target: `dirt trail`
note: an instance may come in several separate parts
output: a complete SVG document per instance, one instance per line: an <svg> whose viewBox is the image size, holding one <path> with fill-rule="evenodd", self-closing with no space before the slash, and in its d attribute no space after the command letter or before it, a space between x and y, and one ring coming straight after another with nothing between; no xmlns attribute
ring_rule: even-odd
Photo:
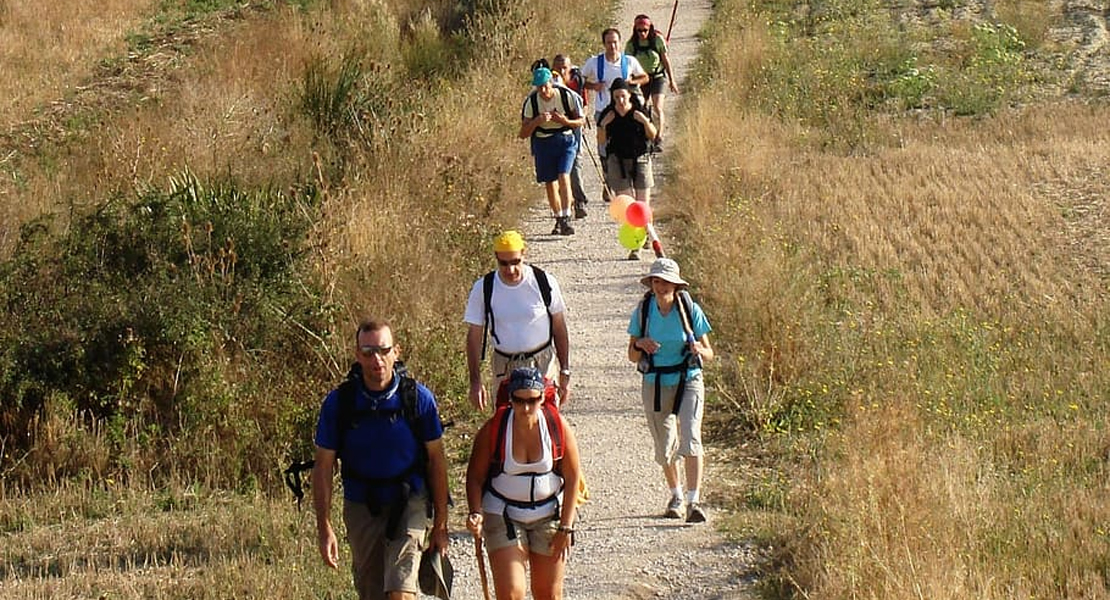
<svg viewBox="0 0 1110 600"><path fill-rule="evenodd" d="M569 599L748 598L741 575L752 558L750 548L726 542L714 526L715 508L709 504L710 522L696 526L661 518L667 495L660 468L652 461L652 449L639 398L639 376L626 358L628 318L643 290L638 281L650 268L652 253L646 250L641 261L627 261L627 252L617 241L617 228L600 199L600 181L592 160L585 158L583 175L590 198L588 218L575 221L576 235L564 237L551 236L552 220L537 187L536 204L522 225L529 244L528 259L557 275L566 297L571 335L574 398L565 413L577 432L592 498L579 517L577 540L568 568L565 597ZM682 1L671 35L671 61L680 83L697 51L697 32L711 12L709 0ZM454 557L458 584L457 597L464 600L482 597L470 537L456 539ZM649 14L659 29L666 31L673 3L655 0L626 6L614 23L626 38L637 13ZM668 200L659 193L665 179L666 153L656 158L656 196L662 204ZM672 124L681 95L669 97L668 110ZM704 488L715 486L712 452ZM579 65L588 57L573 56ZM593 129L585 133L592 141Z"/></svg>

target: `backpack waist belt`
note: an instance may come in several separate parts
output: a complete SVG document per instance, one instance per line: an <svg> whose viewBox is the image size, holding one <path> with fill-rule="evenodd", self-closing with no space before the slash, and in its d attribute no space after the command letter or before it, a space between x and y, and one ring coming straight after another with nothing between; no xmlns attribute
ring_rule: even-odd
<svg viewBox="0 0 1110 600"><path fill-rule="evenodd" d="M508 353L496 348L493 349L495 353L512 361L517 361L529 359L550 347L552 343L548 342L535 349L516 353Z"/></svg>
<svg viewBox="0 0 1110 600"><path fill-rule="evenodd" d="M502 515L506 528L506 535L509 540L516 540L516 530L509 516L508 511L510 507L529 509L533 509L541 507L551 503L555 504L555 514L558 515L560 510L559 494L563 492L563 486L553 495L545 499L530 501L524 501L514 500L506 497L501 494L489 484L486 489L495 497L503 501L505 505Z"/></svg>
<svg viewBox="0 0 1110 600"><path fill-rule="evenodd" d="M678 415L685 389L686 377L688 368L687 361L679 364L666 366L652 366L647 372L656 374L654 385L654 412L661 412L661 374L680 373L679 380L675 391L675 395L671 414Z"/></svg>

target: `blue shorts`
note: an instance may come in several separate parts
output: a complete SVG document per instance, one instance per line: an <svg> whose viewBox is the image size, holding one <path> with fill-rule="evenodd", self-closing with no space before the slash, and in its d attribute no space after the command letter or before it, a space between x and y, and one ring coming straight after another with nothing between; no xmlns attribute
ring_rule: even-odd
<svg viewBox="0 0 1110 600"><path fill-rule="evenodd" d="M577 138L568 130L545 138L532 137L531 148L535 163L536 180L540 183L555 182L560 174L569 174L572 168L577 150Z"/></svg>

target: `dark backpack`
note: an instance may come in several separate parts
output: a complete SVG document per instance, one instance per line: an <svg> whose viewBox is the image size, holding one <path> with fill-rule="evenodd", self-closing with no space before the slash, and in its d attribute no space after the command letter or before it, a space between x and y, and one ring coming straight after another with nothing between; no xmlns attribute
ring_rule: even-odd
<svg viewBox="0 0 1110 600"><path fill-rule="evenodd" d="M632 93L631 97L632 109L623 117L618 115L612 101L602 113L599 123L604 119L606 113L613 112L614 120L606 127L614 127L618 135L607 135L606 150L607 154L617 156L623 159L635 159L649 152L649 146L645 127L634 119L633 111L639 111L650 121L650 114L645 108L638 95Z"/></svg>
<svg viewBox="0 0 1110 600"><path fill-rule="evenodd" d="M493 337L494 341L499 343L494 322L494 317L491 306L492 293L497 272L492 271L483 276L483 295L485 319L485 330L483 336L483 342L481 358L485 359L488 337ZM552 298L550 282L545 271L533 265L529 265L532 269L540 291L542 299L547 310L549 329L549 343L553 337L553 321L550 309Z"/></svg>
<svg viewBox="0 0 1110 600"><path fill-rule="evenodd" d="M395 376L399 377L398 386L401 403L401 414L417 442L417 457L413 464L397 477L385 479L374 479L362 477L349 471L345 465L341 462L341 475L346 478L355 478L381 485L398 483L415 473L426 474L428 458L426 448L417 433L419 427L417 410L418 394L416 381L409 374L403 362L397 361L395 365ZM339 426L336 454L341 457L347 434L358 425L358 421L372 411L356 411L356 405L361 368L357 363L353 363L347 377L337 388L338 402L337 422ZM295 461L283 472L285 482L296 498L299 506L304 496L301 473L313 469L315 460Z"/></svg>

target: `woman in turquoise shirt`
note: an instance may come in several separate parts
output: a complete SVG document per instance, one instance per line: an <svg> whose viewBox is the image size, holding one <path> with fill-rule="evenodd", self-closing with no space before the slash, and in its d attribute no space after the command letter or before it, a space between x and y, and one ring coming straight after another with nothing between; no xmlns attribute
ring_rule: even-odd
<svg viewBox="0 0 1110 600"><path fill-rule="evenodd" d="M701 364L715 355L708 338L711 327L701 308L691 300L686 290L688 283L681 278L678 264L669 258L658 258L640 283L651 289L633 312L628 328L630 336L628 357L643 375L642 392L645 413L654 444L656 462L661 465L671 494L664 515L669 518L681 518L684 500L679 480L678 459L683 456L686 477L685 518L688 523L706 522L706 514L700 504L699 492L704 460L701 438L701 426L704 407L704 387Z"/></svg>

